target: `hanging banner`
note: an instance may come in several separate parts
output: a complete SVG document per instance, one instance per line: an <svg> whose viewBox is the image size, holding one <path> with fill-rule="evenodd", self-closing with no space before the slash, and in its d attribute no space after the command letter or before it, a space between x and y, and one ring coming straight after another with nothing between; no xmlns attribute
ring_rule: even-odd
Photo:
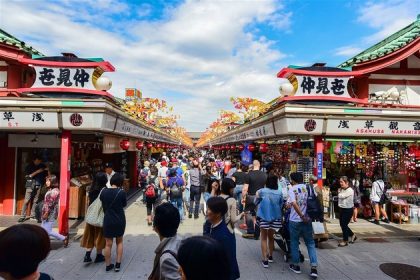
<svg viewBox="0 0 420 280"><path fill-rule="evenodd" d="M420 138L420 121L400 121L392 120L386 121L382 120L366 119L362 120L356 119L328 119L327 125L326 136L376 136L380 137L384 136L401 137L409 137Z"/></svg>
<svg viewBox="0 0 420 280"><path fill-rule="evenodd" d="M36 74L36 78L34 83L31 88L75 88L92 90L96 90L93 84L93 73L96 68L80 68L60 67L38 66L34 66Z"/></svg>
<svg viewBox="0 0 420 280"><path fill-rule="evenodd" d="M334 97L351 98L348 88L348 82L351 77L332 77L310 76L305 76L293 75L297 80L297 89L294 96L303 96L308 97L315 96Z"/></svg>

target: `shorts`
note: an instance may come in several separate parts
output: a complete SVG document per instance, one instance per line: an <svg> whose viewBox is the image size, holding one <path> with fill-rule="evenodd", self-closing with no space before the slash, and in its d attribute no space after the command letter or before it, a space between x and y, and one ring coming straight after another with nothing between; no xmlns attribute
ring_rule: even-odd
<svg viewBox="0 0 420 280"><path fill-rule="evenodd" d="M282 227L282 223L280 219L277 219L273 221L269 222L264 220L259 217L257 217L257 224L260 228L261 229L269 230L270 229L277 231Z"/></svg>

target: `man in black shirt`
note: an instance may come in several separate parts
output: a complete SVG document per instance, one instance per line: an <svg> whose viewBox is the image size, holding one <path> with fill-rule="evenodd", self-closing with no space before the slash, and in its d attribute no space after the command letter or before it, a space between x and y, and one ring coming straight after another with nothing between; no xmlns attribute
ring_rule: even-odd
<svg viewBox="0 0 420 280"><path fill-rule="evenodd" d="M257 191L265 186L267 178L267 174L261 171L260 170L260 162L257 160L253 160L253 170L249 171L248 176L243 188L243 196L245 199L245 211L246 213L247 233L242 235L245 238L252 238L259 239L259 229L256 225L256 206L254 202Z"/></svg>
<svg viewBox="0 0 420 280"><path fill-rule="evenodd" d="M31 209L31 218L35 217L35 211L36 207L35 203L38 201L39 191L41 186L45 183L45 179L48 174L48 168L42 163L42 159L38 156L36 156L33 161L33 162L28 165L25 170L26 187L25 196L24 202L19 223L25 221L26 217L27 208L29 203L32 202Z"/></svg>

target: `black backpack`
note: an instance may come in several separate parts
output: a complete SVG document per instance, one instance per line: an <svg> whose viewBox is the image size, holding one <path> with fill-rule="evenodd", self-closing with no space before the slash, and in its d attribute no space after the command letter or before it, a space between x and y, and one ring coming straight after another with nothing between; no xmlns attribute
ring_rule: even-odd
<svg viewBox="0 0 420 280"><path fill-rule="evenodd" d="M182 187L180 186L179 185L177 181L174 181L170 188L170 198L175 199L183 198L182 197Z"/></svg>
<svg viewBox="0 0 420 280"><path fill-rule="evenodd" d="M313 188L313 186L309 185L307 185L308 196L307 201L307 214L311 220L323 221L323 210L319 200L318 199Z"/></svg>

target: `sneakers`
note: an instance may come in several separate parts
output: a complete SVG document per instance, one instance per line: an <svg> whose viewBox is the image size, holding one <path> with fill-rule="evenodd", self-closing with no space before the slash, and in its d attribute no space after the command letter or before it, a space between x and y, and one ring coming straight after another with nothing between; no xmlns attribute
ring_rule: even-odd
<svg viewBox="0 0 420 280"><path fill-rule="evenodd" d="M346 241L341 241L338 245L338 247L343 247L348 246L348 242Z"/></svg>
<svg viewBox="0 0 420 280"><path fill-rule="evenodd" d="M115 272L119 272L120 271L121 263L116 263L115 266Z"/></svg>
<svg viewBox="0 0 420 280"><path fill-rule="evenodd" d="M270 263L274 263L273 258L272 256L267 256L268 262Z"/></svg>
<svg viewBox="0 0 420 280"><path fill-rule="evenodd" d="M349 243L354 244L357 239L358 239L356 235L354 233L353 236L352 235Z"/></svg>
<svg viewBox="0 0 420 280"><path fill-rule="evenodd" d="M310 276L312 279L316 279L318 276L317 270L316 267L312 267L311 269Z"/></svg>
<svg viewBox="0 0 420 280"><path fill-rule="evenodd" d="M84 263L88 263L92 262L92 260L90 256L91 255L85 255L84 259Z"/></svg>
<svg viewBox="0 0 420 280"><path fill-rule="evenodd" d="M381 225L380 224L379 220L374 220L373 223L377 225Z"/></svg>
<svg viewBox="0 0 420 280"><path fill-rule="evenodd" d="M192 218L192 214L190 214L192 213L188 214L188 218L191 219Z"/></svg>
<svg viewBox="0 0 420 280"><path fill-rule="evenodd" d="M391 222L387 219L383 219L382 221L388 224Z"/></svg>
<svg viewBox="0 0 420 280"><path fill-rule="evenodd" d="M290 264L289 269L295 273L297 274L301 274L301 270L299 265Z"/></svg>
<svg viewBox="0 0 420 280"><path fill-rule="evenodd" d="M113 268L114 270L114 264L109 264L111 265L106 266L106 272L108 272L112 270Z"/></svg>
<svg viewBox="0 0 420 280"><path fill-rule="evenodd" d="M105 260L105 259L104 255L100 254L99 253L96 257L94 262L97 263L104 262Z"/></svg>
<svg viewBox="0 0 420 280"><path fill-rule="evenodd" d="M243 236L241 237L248 239L255 239L255 234L245 233L241 235Z"/></svg>
<svg viewBox="0 0 420 280"><path fill-rule="evenodd" d="M194 219L198 219L199 217L199 215L194 215Z"/></svg>
<svg viewBox="0 0 420 280"><path fill-rule="evenodd" d="M21 217L20 219L19 217L18 223L20 223L24 222L26 218L25 217Z"/></svg>
<svg viewBox="0 0 420 280"><path fill-rule="evenodd" d="M262 264L264 268L269 268L269 262L268 261L264 261L263 259Z"/></svg>

